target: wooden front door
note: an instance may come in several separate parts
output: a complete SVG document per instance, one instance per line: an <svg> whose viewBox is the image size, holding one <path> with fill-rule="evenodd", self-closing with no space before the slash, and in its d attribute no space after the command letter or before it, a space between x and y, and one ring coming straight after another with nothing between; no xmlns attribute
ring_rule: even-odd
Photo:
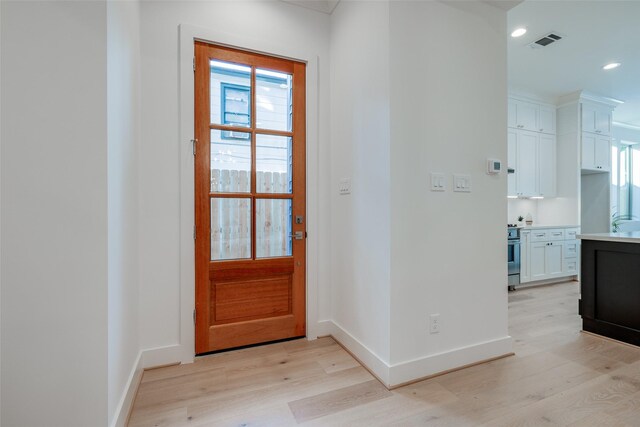
<svg viewBox="0 0 640 427"><path fill-rule="evenodd" d="M196 354L212 351L305 335L305 226L305 64L204 43L195 42L195 206L196 328Z"/></svg>

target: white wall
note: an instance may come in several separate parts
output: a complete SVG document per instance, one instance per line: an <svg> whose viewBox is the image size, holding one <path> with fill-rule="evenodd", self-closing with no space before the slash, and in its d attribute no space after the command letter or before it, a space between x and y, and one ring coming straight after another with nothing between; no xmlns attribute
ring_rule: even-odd
<svg viewBox="0 0 640 427"><path fill-rule="evenodd" d="M632 156L637 153L640 148L640 128L616 125L614 124L612 128L612 144L619 144L620 142L633 143L633 147L627 152ZM620 202L620 206L618 206L620 189L619 184L611 184L611 214L619 214L626 211L626 207L627 203ZM636 185L632 185L630 188L632 200L637 200L640 195L640 183L636 181ZM635 217L640 217L640 205L637 203L633 203L629 207L629 214ZM638 172L635 173L637 177ZM629 182L625 185L628 186ZM631 173L634 171L628 171Z"/></svg>
<svg viewBox="0 0 640 427"><path fill-rule="evenodd" d="M107 151L108 177L108 421L111 426L119 415L124 422L128 408L125 397L130 386L140 373L138 363L139 346L138 331L138 291L138 172L140 129L140 62L139 3L135 1L108 1L107 6L107 87L108 147Z"/></svg>
<svg viewBox="0 0 640 427"><path fill-rule="evenodd" d="M486 158L507 159L506 122L506 13L481 2L390 2L391 128L391 352L392 382L398 382L509 352L512 346L507 329L507 290L505 228L507 220L507 174L486 175ZM453 173L471 174L472 193L455 193L451 191ZM445 193L429 192L429 172L446 173L448 189ZM441 314L441 333L430 335L427 327L430 313Z"/></svg>
<svg viewBox="0 0 640 427"><path fill-rule="evenodd" d="M308 226L313 221L319 222L318 235L309 237L319 240L318 262L327 266L329 206L326 200L328 177L328 48L329 15L280 2L234 2L144 1L141 8L142 100L142 133L140 163L140 339L142 349L149 349L176 346L180 340L180 243L179 239L180 221L180 146L190 142L179 138L178 41L178 24L186 24L206 28L247 41L243 48L268 45L306 52L314 52L319 58L319 98L308 100L318 106L319 115L308 117L308 133L319 128L319 152L308 152L308 167L319 168L321 197L307 203L316 208L308 210ZM320 296L317 302L321 318L328 318L328 271L325 267L319 272Z"/></svg>
<svg viewBox="0 0 640 427"><path fill-rule="evenodd" d="M633 128L620 126L614 124L612 127L612 137L614 140L621 141L640 143L640 128ZM614 113L615 116L615 110Z"/></svg>
<svg viewBox="0 0 640 427"><path fill-rule="evenodd" d="M341 1L332 14L331 40L331 243L332 320L335 324L388 365L390 350L390 209L389 44L389 4L385 2L349 2ZM353 192L349 195L339 195L337 189L341 178L351 178Z"/></svg>
<svg viewBox="0 0 640 427"><path fill-rule="evenodd" d="M2 246L2 203L1 190L0 193L0 427L2 424L2 385L2 368L1 370L2 362L2 337L1 339L2 333L1 312L2 302L1 298L2 292L2 264L1 260ZM0 81L2 83L2 31L0 30ZM2 146L2 102L0 101L0 146ZM2 188L2 149L0 148L0 189ZM0 7L0 24L2 21L2 7ZM0 99L2 99L2 84L0 83Z"/></svg>
<svg viewBox="0 0 640 427"><path fill-rule="evenodd" d="M20 2L2 1L2 53L1 89L2 135L1 157L2 239L1 269L2 297L2 426L97 426L105 424L107 417L107 72L106 5L105 1L83 2Z"/></svg>
<svg viewBox="0 0 640 427"><path fill-rule="evenodd" d="M0 427L2 424L2 385L2 368L1 370L2 362L2 337L1 339L2 333L1 312L2 302L1 298L2 290L2 264L1 260L2 246L2 203L1 190L0 193ZM0 30L0 81L2 83L2 31ZM0 101L0 146L2 146L2 102ZM0 189L2 188L2 149L0 148ZM2 21L2 7L0 7L0 24ZM2 84L0 83L0 99L2 99Z"/></svg>

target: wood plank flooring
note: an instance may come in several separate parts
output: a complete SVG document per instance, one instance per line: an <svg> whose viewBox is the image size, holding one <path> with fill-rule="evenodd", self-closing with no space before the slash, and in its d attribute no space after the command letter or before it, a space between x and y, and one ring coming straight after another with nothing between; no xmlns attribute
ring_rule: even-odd
<svg viewBox="0 0 640 427"><path fill-rule="evenodd" d="M510 333L514 339L514 356L454 372L390 391L378 382L330 337L314 341L298 340L198 358L194 364L168 367L145 372L134 405L129 426L366 426L587 426L640 427L640 349L579 332L581 319L577 316L578 282L517 290L509 294Z"/></svg>

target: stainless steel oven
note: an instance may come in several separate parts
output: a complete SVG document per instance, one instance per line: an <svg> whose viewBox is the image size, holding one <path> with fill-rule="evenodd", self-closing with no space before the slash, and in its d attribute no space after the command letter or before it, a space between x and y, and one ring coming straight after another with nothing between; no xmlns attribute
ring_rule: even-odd
<svg viewBox="0 0 640 427"><path fill-rule="evenodd" d="M510 290L515 289L515 286L520 284L520 235L518 227L508 227L508 249L507 254L508 276L508 286Z"/></svg>

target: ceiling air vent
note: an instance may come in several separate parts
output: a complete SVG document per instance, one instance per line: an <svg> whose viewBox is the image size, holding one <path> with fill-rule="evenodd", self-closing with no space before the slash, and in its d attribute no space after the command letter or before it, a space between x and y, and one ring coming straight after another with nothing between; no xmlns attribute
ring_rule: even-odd
<svg viewBox="0 0 640 427"><path fill-rule="evenodd" d="M564 37L556 33L550 33L539 39L527 45L533 48L540 48L548 46L562 39Z"/></svg>

